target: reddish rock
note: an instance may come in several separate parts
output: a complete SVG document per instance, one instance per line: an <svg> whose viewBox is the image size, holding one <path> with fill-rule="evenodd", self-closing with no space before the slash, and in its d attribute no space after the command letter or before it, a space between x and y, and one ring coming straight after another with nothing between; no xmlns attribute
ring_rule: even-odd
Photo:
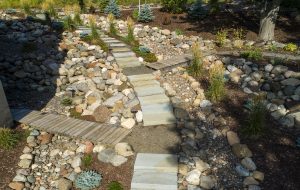
<svg viewBox="0 0 300 190"><path fill-rule="evenodd" d="M45 133L43 134L41 134L38 138L41 142L41 144L47 144L51 142L53 135L54 134Z"/></svg>
<svg viewBox="0 0 300 190"><path fill-rule="evenodd" d="M20 182L11 182L9 185L10 188L16 190L22 190L24 187L24 183Z"/></svg>
<svg viewBox="0 0 300 190"><path fill-rule="evenodd" d="M100 106L96 108L93 114L94 117L97 122L103 123L107 121L110 117L111 112L107 107L103 106Z"/></svg>
<svg viewBox="0 0 300 190"><path fill-rule="evenodd" d="M85 144L86 148L85 146L85 153L89 154L93 152L94 144L92 142L88 141L86 141Z"/></svg>

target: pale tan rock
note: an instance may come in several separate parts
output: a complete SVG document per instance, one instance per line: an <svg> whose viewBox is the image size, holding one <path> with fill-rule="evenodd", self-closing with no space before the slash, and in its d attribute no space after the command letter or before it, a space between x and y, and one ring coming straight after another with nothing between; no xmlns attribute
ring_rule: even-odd
<svg viewBox="0 0 300 190"><path fill-rule="evenodd" d="M240 143L240 140L237 134L238 133L236 133L232 131L228 131L227 134L227 138L228 142L231 146L235 144Z"/></svg>

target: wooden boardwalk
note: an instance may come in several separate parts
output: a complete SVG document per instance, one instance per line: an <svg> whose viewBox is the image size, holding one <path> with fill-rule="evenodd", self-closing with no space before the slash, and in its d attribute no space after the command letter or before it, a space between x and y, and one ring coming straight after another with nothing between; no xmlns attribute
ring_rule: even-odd
<svg viewBox="0 0 300 190"><path fill-rule="evenodd" d="M62 115L47 113L25 109L12 109L11 111L15 121L26 124L38 129L51 133L63 135L68 136L75 138L89 140L96 143L102 143L108 145L114 145L118 143L129 134L131 130L116 126L107 124L103 124L72 118Z"/></svg>

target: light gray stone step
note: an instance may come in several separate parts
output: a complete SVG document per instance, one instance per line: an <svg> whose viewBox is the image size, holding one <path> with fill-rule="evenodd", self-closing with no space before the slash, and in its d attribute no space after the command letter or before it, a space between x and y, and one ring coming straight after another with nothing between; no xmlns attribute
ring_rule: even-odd
<svg viewBox="0 0 300 190"><path fill-rule="evenodd" d="M104 43L123 43L121 41L114 39L107 39L102 41L106 42Z"/></svg>
<svg viewBox="0 0 300 190"><path fill-rule="evenodd" d="M177 190L177 173L163 173L147 171L141 171L135 171L133 177L131 185L131 190Z"/></svg>
<svg viewBox="0 0 300 190"><path fill-rule="evenodd" d="M132 50L126 47L121 47L119 48L114 48L113 47L112 52L127 52Z"/></svg>
<svg viewBox="0 0 300 190"><path fill-rule="evenodd" d="M127 45L123 43L112 43L114 44L109 44L110 47L126 47Z"/></svg>
<svg viewBox="0 0 300 190"><path fill-rule="evenodd" d="M135 55L135 53L130 51L128 52L116 52L112 53L115 58L130 57L134 57Z"/></svg>
<svg viewBox="0 0 300 190"><path fill-rule="evenodd" d="M166 125L172 125L176 123L176 119L173 113L169 112L166 112L162 113L151 113L144 114L143 112L143 126L149 126Z"/></svg>
<svg viewBox="0 0 300 190"><path fill-rule="evenodd" d="M130 83L134 86L132 87L139 87L149 85L160 85L160 83L156 80L146 80L144 81L134 81Z"/></svg>
<svg viewBox="0 0 300 190"><path fill-rule="evenodd" d="M143 74L139 75L134 75L128 76L129 81L132 82L140 81L151 80L155 80L155 76L152 74Z"/></svg>
<svg viewBox="0 0 300 190"><path fill-rule="evenodd" d="M144 86L136 87L134 89L138 97L148 96L158 94L164 94L165 92L165 90L161 87L159 87L161 86L157 84L155 85L148 85Z"/></svg>
<svg viewBox="0 0 300 190"><path fill-rule="evenodd" d="M159 94L150 96L139 97L139 102L140 100L141 105L145 106L148 105L157 104L170 103L170 99L164 94Z"/></svg>
<svg viewBox="0 0 300 190"><path fill-rule="evenodd" d="M141 65L141 63L137 62L134 62L130 63L117 63L119 67L124 68L137 67Z"/></svg>
<svg viewBox="0 0 300 190"><path fill-rule="evenodd" d="M147 114L158 113L164 113L168 112L173 113L173 106L172 108L171 104L167 103L156 103L158 104L144 105L146 106L142 105L141 105L143 112L143 113Z"/></svg>
<svg viewBox="0 0 300 190"><path fill-rule="evenodd" d="M117 58L119 57L115 58L117 60L115 61L122 62L126 62L139 61L139 59L138 58L134 56L135 57L129 57Z"/></svg>
<svg viewBox="0 0 300 190"><path fill-rule="evenodd" d="M136 159L134 167L134 171L139 170L150 170L159 172L176 173L177 175L178 169L178 158L176 155L168 154L161 154L143 153L138 153Z"/></svg>

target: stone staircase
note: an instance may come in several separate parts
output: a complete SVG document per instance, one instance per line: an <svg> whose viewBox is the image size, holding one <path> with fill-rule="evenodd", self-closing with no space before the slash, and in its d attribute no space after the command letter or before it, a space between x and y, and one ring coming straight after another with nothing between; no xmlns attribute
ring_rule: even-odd
<svg viewBox="0 0 300 190"><path fill-rule="evenodd" d="M134 167L134 171L132 180L131 185L131 190L177 190L177 181L178 163L178 159L176 155L166 154L156 154L142 153L138 153L136 159Z"/></svg>

